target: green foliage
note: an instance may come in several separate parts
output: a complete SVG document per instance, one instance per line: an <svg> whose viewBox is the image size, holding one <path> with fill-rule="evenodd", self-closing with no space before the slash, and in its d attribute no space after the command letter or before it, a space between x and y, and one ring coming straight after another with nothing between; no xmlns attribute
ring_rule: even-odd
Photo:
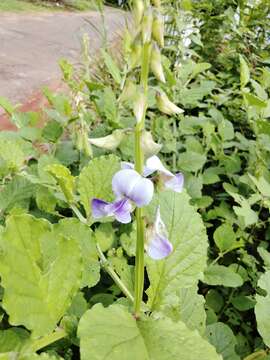
<svg viewBox="0 0 270 360"><path fill-rule="evenodd" d="M55 234L50 224L44 220L39 220L27 215L21 215L8 217L6 229L1 237L1 247L2 253L0 271L4 292L3 307L9 315L9 322L14 325L23 325L31 331L34 337L45 335L53 330L60 319L64 314L79 286L81 277L81 258L80 247L74 239Z"/></svg>
<svg viewBox="0 0 270 360"><path fill-rule="evenodd" d="M182 288L190 287L195 285L199 279L202 279L202 274L206 265L207 240L204 227L200 218L195 209L189 205L189 196L185 193L178 194L170 191L159 193L155 198L154 198L149 209L149 216L153 218L155 214L157 206L160 206L161 216L167 228L170 229L169 237L175 249L168 259L157 261L148 259L147 270L151 285L147 291L149 307L153 310L159 310L162 305L168 304L167 298L174 295Z"/></svg>
<svg viewBox="0 0 270 360"><path fill-rule="evenodd" d="M206 360L220 359L211 345L210 345L195 332L188 329L182 322L174 323L168 319L161 319L157 320L150 318L141 319L138 323L124 307L117 305L113 305L106 309L99 304L87 311L81 319L78 332L81 343L81 356L82 360L91 359L95 360L109 358L110 360L119 359L119 353L122 360L152 360L157 360L181 357L184 359L189 360L199 357ZM117 333L117 338L114 334Z"/></svg>

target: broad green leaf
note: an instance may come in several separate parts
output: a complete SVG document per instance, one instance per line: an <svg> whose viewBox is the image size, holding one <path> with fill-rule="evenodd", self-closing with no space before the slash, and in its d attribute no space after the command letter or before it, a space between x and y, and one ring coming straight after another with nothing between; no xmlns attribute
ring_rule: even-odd
<svg viewBox="0 0 270 360"><path fill-rule="evenodd" d="M205 155L194 152L189 151L179 154L178 159L178 165L181 170L195 172L201 169L204 165L206 161L207 160Z"/></svg>
<svg viewBox="0 0 270 360"><path fill-rule="evenodd" d="M263 109L267 107L267 101L263 100L262 100L258 97L252 94L246 92L243 94L246 104L249 106L261 109Z"/></svg>
<svg viewBox="0 0 270 360"><path fill-rule="evenodd" d="M10 182L5 185L0 193L0 212L5 212L10 210L14 207L22 207L24 208L28 206L30 199L35 193L35 186L25 179L16 175Z"/></svg>
<svg viewBox="0 0 270 360"><path fill-rule="evenodd" d="M256 317L258 331L262 337L265 344L270 348L270 310L269 312L270 306L270 271L268 270L261 276L258 282L258 287L262 288L266 292L265 296L257 294L256 297L255 313Z"/></svg>
<svg viewBox="0 0 270 360"><path fill-rule="evenodd" d="M236 248L243 246L243 242L239 241L236 240L236 235L234 232L233 228L230 224L226 223L224 223L215 230L213 237L216 244L220 251L223 252L235 249Z"/></svg>
<svg viewBox="0 0 270 360"><path fill-rule="evenodd" d="M53 233L53 227L45 220L37 219L29 215L17 215L7 218L6 228L1 237L0 243L2 250L0 272L4 293L2 305L8 314L10 325L24 325L27 329L31 330L34 337L45 335L52 331L69 306L80 285L81 277L81 257L80 248L77 241Z"/></svg>
<svg viewBox="0 0 270 360"><path fill-rule="evenodd" d="M235 308L240 311L246 311L251 309L255 307L256 301L250 296L238 295L240 296L236 296L232 299L232 303Z"/></svg>
<svg viewBox="0 0 270 360"><path fill-rule="evenodd" d="M96 243L98 243L102 251L105 252L111 248L115 240L115 237L114 230L111 223L103 223L105 224L100 224L100 226L95 230L94 235L94 236Z"/></svg>
<svg viewBox="0 0 270 360"><path fill-rule="evenodd" d="M54 164L46 166L46 169L56 180L60 187L65 197L68 202L72 202L74 201L74 197L75 179L71 174L69 169L66 167L60 164Z"/></svg>
<svg viewBox="0 0 270 360"><path fill-rule="evenodd" d="M205 301L206 299L206 308L210 308L216 312L214 313L218 313L221 310L224 305L224 300L222 296L218 291L214 289L209 289L206 295Z"/></svg>
<svg viewBox="0 0 270 360"><path fill-rule="evenodd" d="M229 287L238 287L242 285L243 284L243 280L241 276L235 272L232 269L222 265L220 265L214 264L216 265L211 265L206 269L204 273L205 277L204 278L204 282L210 285L221 285Z"/></svg>
<svg viewBox="0 0 270 360"><path fill-rule="evenodd" d="M49 354L44 352L45 353L37 354L36 353L24 355L20 355L18 360L60 360L64 358L57 356ZM12 360L11 358L10 360ZM1 360L1 357L0 359Z"/></svg>
<svg viewBox="0 0 270 360"><path fill-rule="evenodd" d="M89 227L81 223L77 219L71 218L62 219L58 224L54 225L54 230L56 234L61 235L67 238L71 237L77 241L81 249L83 266L83 271L82 275L81 288L86 286L91 287L97 284L100 278L100 264L98 258L96 247L96 244L94 240L93 233Z"/></svg>
<svg viewBox="0 0 270 360"><path fill-rule="evenodd" d="M50 213L54 213L55 212L55 208L57 204L57 200L56 198L51 190L44 186L38 186L36 193L36 202L39 209L46 212Z"/></svg>
<svg viewBox="0 0 270 360"><path fill-rule="evenodd" d="M236 354L235 349L236 344L237 346L237 341L230 327L225 324L220 322L214 324L208 325L206 331L206 335L209 341L216 349L218 353L222 355L223 360L240 360L240 357Z"/></svg>
<svg viewBox="0 0 270 360"><path fill-rule="evenodd" d="M0 353L2 353L12 351L18 351L23 346L25 342L29 337L29 333L25 330L20 328L14 328L16 327L5 330L0 330Z"/></svg>
<svg viewBox="0 0 270 360"><path fill-rule="evenodd" d="M242 55L239 54L240 68L240 78L241 88L245 87L246 85L249 81L250 77L250 73L248 65Z"/></svg>
<svg viewBox="0 0 270 360"><path fill-rule="evenodd" d="M113 155L108 156L102 156L98 158L91 160L89 164L84 168L79 176L78 189L79 190L81 203L82 203L88 216L91 214L91 210L90 206L92 198L99 198L110 202L113 198L112 187L112 178L117 171L120 170L120 163L119 158Z"/></svg>
<svg viewBox="0 0 270 360"><path fill-rule="evenodd" d="M221 121L218 126L218 131L223 141L227 141L233 139L234 137L234 129L233 124L229 121L224 119L224 120Z"/></svg>
<svg viewBox="0 0 270 360"><path fill-rule="evenodd" d="M102 304L97 304L92 309L87 311L80 320L78 331L80 342L81 360L102 360L106 359L113 360L170 360L174 359L189 360L199 359L204 360L221 360L221 358L207 341L201 338L198 333L189 329L181 322L175 323L168 319L160 319L156 320L149 317L143 318L137 322L132 315L125 308L120 305L113 305L107 308L103 308Z"/></svg>
<svg viewBox="0 0 270 360"><path fill-rule="evenodd" d="M162 314L176 322L180 321L184 322L187 327L193 330L198 330L202 334L204 334L205 330L206 314L204 306L205 305L205 301L203 296L198 294L198 289L196 285L189 288L185 288L181 289L171 296L167 298L167 303L162 306L160 310L161 310Z"/></svg>
<svg viewBox="0 0 270 360"><path fill-rule="evenodd" d="M154 219L157 207L160 206L161 217L165 224L168 230L169 239L173 245L174 250L169 257L163 260L155 261L148 259L147 266L147 270L150 281L150 286L147 292L149 297L148 302L152 310L159 310L160 306L167 303L166 298L171 296L181 289L194 286L198 280L202 278L206 263L206 257L208 242L204 226L200 216L196 211L196 209L189 204L190 197L184 191L181 194L169 191L165 191L155 196L148 210L151 220Z"/></svg>
<svg viewBox="0 0 270 360"><path fill-rule="evenodd" d="M25 155L22 148L18 145L18 143L13 141L0 138L0 178L5 176L11 173L15 173L19 171L23 166L25 161L26 156Z"/></svg>

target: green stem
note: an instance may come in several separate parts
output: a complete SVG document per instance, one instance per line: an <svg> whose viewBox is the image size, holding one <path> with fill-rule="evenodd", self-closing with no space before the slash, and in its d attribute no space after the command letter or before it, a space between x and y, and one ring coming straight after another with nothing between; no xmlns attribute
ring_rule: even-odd
<svg viewBox="0 0 270 360"><path fill-rule="evenodd" d="M118 276L107 259L104 255L99 245L97 244L96 246L98 251L102 266L111 277L125 295L132 303L134 302L134 298L133 296L125 285Z"/></svg>
<svg viewBox="0 0 270 360"><path fill-rule="evenodd" d="M131 300L131 302L134 302L134 298L133 296L122 281L114 270L109 262L103 253L99 245L100 244L96 244L97 251L99 255L100 261L101 259L101 264L105 271L107 272L122 291L125 295L125 296ZM84 224L89 225L87 220L82 214L78 208L73 204L69 205L79 220Z"/></svg>
<svg viewBox="0 0 270 360"><path fill-rule="evenodd" d="M31 346L31 350L34 352L36 352L41 349L46 347L51 344L67 336L67 333L62 329L60 329L52 333L37 340L35 340Z"/></svg>
<svg viewBox="0 0 270 360"><path fill-rule="evenodd" d="M140 315L143 293L144 285L144 254L145 232L145 225L143 217L143 208L137 208L136 211L137 236L136 249L135 274L135 291L134 314L137 319ZM141 146L141 134L144 129L144 123L146 111L146 106L144 110L144 115L141 123L137 124L135 130L135 169L138 173L143 174L144 158L143 150ZM148 90L148 81L149 67L151 48L151 43L147 43L143 45L142 57L141 74L141 78L140 82L144 92L145 97L147 100Z"/></svg>

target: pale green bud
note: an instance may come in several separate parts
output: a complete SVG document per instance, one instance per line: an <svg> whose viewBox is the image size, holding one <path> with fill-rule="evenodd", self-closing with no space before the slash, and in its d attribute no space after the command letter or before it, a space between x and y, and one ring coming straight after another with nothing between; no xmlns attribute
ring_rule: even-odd
<svg viewBox="0 0 270 360"><path fill-rule="evenodd" d="M156 96L157 106L159 110L163 113L168 114L166 115L180 114L184 112L185 111L174 104L174 103L170 101L165 93L163 93L157 92Z"/></svg>
<svg viewBox="0 0 270 360"><path fill-rule="evenodd" d="M161 48L165 47L164 46L164 17L157 11L154 12L154 13L152 29L152 35L153 37Z"/></svg>
<svg viewBox="0 0 270 360"><path fill-rule="evenodd" d="M136 118L136 120L138 124L142 122L144 115L144 114L146 107L146 98L144 93L142 92L144 91L139 90L136 95L136 97L133 106L133 111Z"/></svg>
<svg viewBox="0 0 270 360"><path fill-rule="evenodd" d="M152 49L151 58L150 67L155 76L159 81L164 82L166 81L165 78L162 65L161 54L159 49L156 43L155 42Z"/></svg>
<svg viewBox="0 0 270 360"><path fill-rule="evenodd" d="M138 25L140 24L143 17L144 11L144 1L142 0L134 0L133 9L135 24Z"/></svg>
<svg viewBox="0 0 270 360"><path fill-rule="evenodd" d="M149 7L145 12L142 21L141 30L142 36L142 40L144 44L149 42L151 41L152 31L153 16L151 7Z"/></svg>
<svg viewBox="0 0 270 360"><path fill-rule="evenodd" d="M142 48L141 43L139 40L135 40L133 45L132 46L131 51L129 64L129 68L130 70L138 66L139 66L141 60Z"/></svg>
<svg viewBox="0 0 270 360"><path fill-rule="evenodd" d="M89 143L98 147L101 148L108 150L113 151L118 147L125 136L125 130L116 130L111 134L109 135L104 137L98 138L89 139Z"/></svg>
<svg viewBox="0 0 270 360"><path fill-rule="evenodd" d="M145 131L143 131L141 137L141 144L145 157L148 158L154 155L155 155L161 150L162 146L162 145L159 144L154 142L151 132Z"/></svg>

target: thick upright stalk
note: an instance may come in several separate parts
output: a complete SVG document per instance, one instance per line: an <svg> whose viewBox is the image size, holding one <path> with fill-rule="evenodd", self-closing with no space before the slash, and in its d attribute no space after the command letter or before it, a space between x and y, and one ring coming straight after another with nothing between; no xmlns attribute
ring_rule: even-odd
<svg viewBox="0 0 270 360"><path fill-rule="evenodd" d="M143 208L137 208L136 211L137 236L136 251L135 276L135 297L134 308L135 316L137 319L140 315L141 306L143 294L144 282L144 254L145 232L145 225L143 217ZM141 146L141 134L144 129L144 123L146 110L146 106L144 110L144 115L142 121L136 125L135 132L135 170L141 174L143 173L144 157L143 150ZM151 46L149 42L143 45L142 59L141 76L141 86L142 86L145 98L147 99L148 87L148 81L149 65Z"/></svg>

